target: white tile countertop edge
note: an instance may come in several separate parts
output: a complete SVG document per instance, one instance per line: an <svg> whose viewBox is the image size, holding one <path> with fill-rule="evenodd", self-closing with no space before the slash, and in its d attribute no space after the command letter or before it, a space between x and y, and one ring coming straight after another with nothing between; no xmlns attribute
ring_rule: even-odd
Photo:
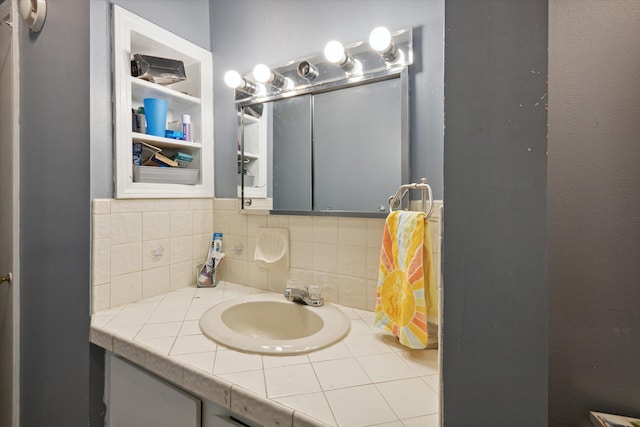
<svg viewBox="0 0 640 427"><path fill-rule="evenodd" d="M326 427L347 426L353 422L353 414L339 413L340 409L329 405L331 392L333 399L348 389L362 389L367 393L375 393L386 410L376 415L376 420L356 420L359 425L373 425L386 422L404 425L430 425L437 417L437 391L438 385L437 350L409 350L401 346L394 337L372 326L373 313L339 306L352 321L352 330L346 339L351 348L343 344L303 356L304 361L286 362L300 356L274 356L269 359L269 367L262 358L259 367L247 365L247 372L242 371L214 373L213 362L205 368L191 357L206 361L221 354L228 360L252 357L212 342L213 354L202 339L209 341L195 326L201 314L211 306L228 299L265 291L222 281L218 287L210 289L185 288L112 309L96 312L92 317L90 335L91 342L146 369L150 372L194 394L217 404L242 417L265 426L292 427ZM294 366L302 373L308 364L316 389L301 389L294 393L267 397L269 373L289 370L279 365ZM390 397L397 394L404 381L412 392L417 386L427 397L429 408L416 411L404 402L395 405L388 397L385 405L385 388L389 389ZM320 403L326 407L319 420L302 405L305 410L295 409L292 400L300 397L320 399ZM343 384L331 384L331 375L331 370L353 365L362 377L355 375ZM395 376L384 378L386 369L379 373L372 368L376 358L393 358ZM264 381L253 389L251 383L237 384L232 377L247 374ZM188 350L177 350L176 341L185 336L189 337L184 344ZM326 377L314 376L312 367L326 369ZM185 335L181 335L179 330L191 328ZM277 400L288 402L290 406Z"/></svg>

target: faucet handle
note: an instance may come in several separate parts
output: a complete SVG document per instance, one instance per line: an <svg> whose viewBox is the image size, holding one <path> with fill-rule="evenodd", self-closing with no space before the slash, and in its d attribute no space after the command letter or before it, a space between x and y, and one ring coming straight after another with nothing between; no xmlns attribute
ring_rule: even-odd
<svg viewBox="0 0 640 427"><path fill-rule="evenodd" d="M322 299L322 294L321 287L316 285L310 285L307 287L307 291L311 300L316 301L318 301Z"/></svg>
<svg viewBox="0 0 640 427"><path fill-rule="evenodd" d="M286 289L285 287L283 294L286 300L293 301L294 301L295 297L294 289L296 288L287 287Z"/></svg>

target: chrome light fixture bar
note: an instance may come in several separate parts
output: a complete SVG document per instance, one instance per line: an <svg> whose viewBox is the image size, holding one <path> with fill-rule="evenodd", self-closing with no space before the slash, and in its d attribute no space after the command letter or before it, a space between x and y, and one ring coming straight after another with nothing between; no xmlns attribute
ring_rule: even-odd
<svg viewBox="0 0 640 427"><path fill-rule="evenodd" d="M375 28L368 40L344 45L337 41L328 43L327 48L321 53L287 62L278 66L269 67L260 63L252 72L239 76L243 80L235 88L236 105L243 106L324 90L331 90L338 87L361 84L374 80L380 80L399 75L401 71L413 63L412 27L396 31L382 30Z"/></svg>

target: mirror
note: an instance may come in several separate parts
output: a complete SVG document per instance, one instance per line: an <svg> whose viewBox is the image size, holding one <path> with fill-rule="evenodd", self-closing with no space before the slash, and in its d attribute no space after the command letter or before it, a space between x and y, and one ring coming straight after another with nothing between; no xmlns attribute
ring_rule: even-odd
<svg viewBox="0 0 640 427"><path fill-rule="evenodd" d="M383 68L367 76L363 73L356 78L350 77L330 80L330 85L314 84L297 93L283 93L272 96L240 94L239 113L238 181L244 209L270 209L271 213L323 215L384 216L389 212L388 200L402 184L408 182L408 143L409 139L408 106L408 73L406 65L391 67L382 60ZM360 67L379 66L380 58L375 54L371 57L361 58ZM318 64L315 57L313 62L306 60L294 61L290 64Z"/></svg>

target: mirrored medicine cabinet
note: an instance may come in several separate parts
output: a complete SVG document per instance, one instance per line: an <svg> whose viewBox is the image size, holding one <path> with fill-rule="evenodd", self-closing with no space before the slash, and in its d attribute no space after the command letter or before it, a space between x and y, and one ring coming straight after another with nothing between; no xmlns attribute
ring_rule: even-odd
<svg viewBox="0 0 640 427"><path fill-rule="evenodd" d="M348 71L318 55L294 61L273 69L275 75L287 80L282 88L255 84L255 94L236 89L236 103L238 114L238 196L242 198L243 209L268 209L273 214L331 215L371 217L384 216L389 212L388 200L409 177L409 89L408 66L412 63L411 28L393 33L396 51L395 59L384 58L365 43L355 43L344 48L356 63L355 70ZM311 67L315 74L312 78L304 77L305 67ZM242 77L252 87L252 75Z"/></svg>

